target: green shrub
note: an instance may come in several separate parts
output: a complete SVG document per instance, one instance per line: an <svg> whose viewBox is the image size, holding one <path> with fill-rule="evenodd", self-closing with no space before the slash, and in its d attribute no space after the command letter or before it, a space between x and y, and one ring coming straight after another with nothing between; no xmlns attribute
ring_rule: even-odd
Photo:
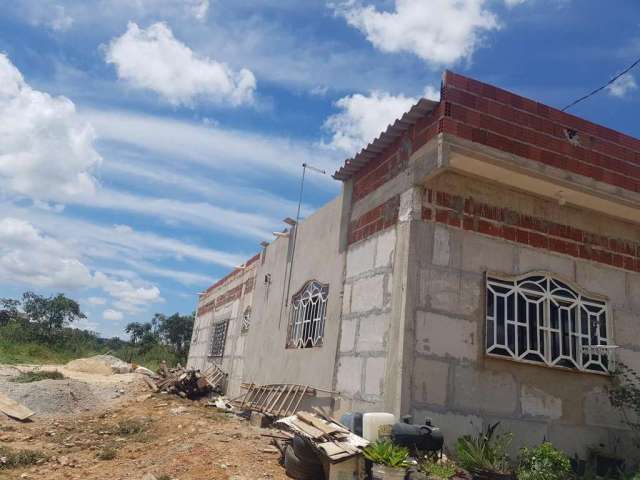
<svg viewBox="0 0 640 480"><path fill-rule="evenodd" d="M430 479L447 480L453 477L459 470L457 466L453 461L449 460L440 461L436 458L428 458L420 463L420 470L429 476Z"/></svg>
<svg viewBox="0 0 640 480"><path fill-rule="evenodd" d="M63 374L57 371L33 371L29 372L22 372L17 376L10 379L11 382L20 383L28 383L35 382L47 379L56 380L61 380L65 378Z"/></svg>
<svg viewBox="0 0 640 480"><path fill-rule="evenodd" d="M97 452L96 457L97 459L105 461L108 460L112 460L116 458L117 454L117 452L115 448L111 447L105 447L103 448Z"/></svg>
<svg viewBox="0 0 640 480"><path fill-rule="evenodd" d="M507 452L512 440L512 433L496 435L496 430L499 423L487 427L487 431L475 436L466 435L458 439L456 443L456 456L459 465L465 469L473 473L491 472L492 473L509 473L511 470L509 459Z"/></svg>
<svg viewBox="0 0 640 480"><path fill-rule="evenodd" d="M527 448L521 449L520 454L518 470L518 480L566 480L569 476L571 472L571 463L569 457L557 449L550 442L544 442L539 446L531 449Z"/></svg>
<svg viewBox="0 0 640 480"><path fill-rule="evenodd" d="M42 460L46 460L47 456L41 451L24 449L22 450L13 450L7 447L0 446L0 470L3 469L24 467L34 465Z"/></svg>
<svg viewBox="0 0 640 480"><path fill-rule="evenodd" d="M363 451L364 457L374 463L396 468L403 468L408 466L409 451L405 447L398 446L387 440L379 440L366 447Z"/></svg>

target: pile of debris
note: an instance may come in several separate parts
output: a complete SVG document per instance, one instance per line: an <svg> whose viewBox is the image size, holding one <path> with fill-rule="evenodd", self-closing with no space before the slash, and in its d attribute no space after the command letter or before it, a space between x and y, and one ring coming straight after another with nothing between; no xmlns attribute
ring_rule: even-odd
<svg viewBox="0 0 640 480"><path fill-rule="evenodd" d="M221 370L218 366L214 365L203 372L195 369L185 369L179 364L174 369L168 369L166 363L163 361L158 371L158 375L154 377L145 377L146 382L154 392L161 391L174 394L184 398L195 399L211 393L216 393L223 394L226 384L227 374Z"/></svg>

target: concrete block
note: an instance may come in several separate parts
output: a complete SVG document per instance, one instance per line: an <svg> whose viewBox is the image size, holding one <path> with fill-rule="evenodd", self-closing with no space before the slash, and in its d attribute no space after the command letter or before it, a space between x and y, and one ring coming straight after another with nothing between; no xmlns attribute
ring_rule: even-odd
<svg viewBox="0 0 640 480"><path fill-rule="evenodd" d="M475 360L478 355L478 346L476 342L477 328L475 323L430 312L417 312L415 335L416 341L416 350L420 353L461 360Z"/></svg>
<svg viewBox="0 0 640 480"><path fill-rule="evenodd" d="M516 262L516 257L517 247L501 240L497 239L489 238L476 234L465 232L462 241L462 269L466 271L481 273L488 271L495 271L509 274L513 273Z"/></svg>
<svg viewBox="0 0 640 480"><path fill-rule="evenodd" d="M358 357L343 356L339 358L337 373L337 388L339 392L349 395L353 395L361 391L363 359Z"/></svg>
<svg viewBox="0 0 640 480"><path fill-rule="evenodd" d="M578 455L581 458L587 458L588 450L594 448L598 448L601 446L610 447L608 430L600 427L586 426L567 425L556 422L550 422L548 429L548 440L557 448L563 451L570 456Z"/></svg>
<svg viewBox="0 0 640 480"><path fill-rule="evenodd" d="M489 417L485 419L485 429L490 425L501 422L497 429L497 434L509 432L513 434L513 441L508 452L511 458L516 459L520 448L525 447L535 447L540 445L548 436L548 424L545 422L541 422L500 418L498 417Z"/></svg>
<svg viewBox="0 0 640 480"><path fill-rule="evenodd" d="M352 287L352 293L351 310L353 313L358 312L363 312L378 308L382 308L384 299L384 275L377 275L372 277L362 279L355 281Z"/></svg>
<svg viewBox="0 0 640 480"><path fill-rule="evenodd" d="M562 417L562 401L561 399L548 394L542 390L528 385L522 385L520 398L522 413L524 416L541 417L552 419L557 419Z"/></svg>
<svg viewBox="0 0 640 480"><path fill-rule="evenodd" d="M343 315L348 315L351 311L351 301L352 285L348 283L344 284L343 296L342 311Z"/></svg>
<svg viewBox="0 0 640 480"><path fill-rule="evenodd" d="M640 373L640 351L637 351L625 348L618 348L615 352L616 358L635 371Z"/></svg>
<svg viewBox="0 0 640 480"><path fill-rule="evenodd" d="M481 369L471 366L458 366L454 370L454 404L459 407L480 413L513 416L516 412L519 388L512 374Z"/></svg>
<svg viewBox="0 0 640 480"><path fill-rule="evenodd" d="M627 428L623 416L620 411L611 405L608 394L604 388L599 387L591 390L586 393L584 399L584 406L585 422L589 425L605 427L622 428Z"/></svg>
<svg viewBox="0 0 640 480"><path fill-rule="evenodd" d="M624 308L626 303L626 275L624 271L597 265L582 261L577 261L576 277L576 281L580 287L594 293L607 296L610 301L612 306L619 308Z"/></svg>
<svg viewBox="0 0 640 480"><path fill-rule="evenodd" d="M376 243L376 238L373 237L351 246L347 252L346 271L346 277L349 278L359 275L373 268Z"/></svg>
<svg viewBox="0 0 640 480"><path fill-rule="evenodd" d="M422 204L422 187L414 187L405 191L400 195L399 218L400 223L421 218Z"/></svg>
<svg viewBox="0 0 640 480"><path fill-rule="evenodd" d="M627 277L628 299L632 310L637 313L640 313L640 274L636 273L627 272Z"/></svg>
<svg viewBox="0 0 640 480"><path fill-rule="evenodd" d="M414 417L414 423L424 423L426 418L431 418L433 425L439 427L444 435L445 445L449 451L452 451L456 441L460 437L466 435L475 435L481 432L483 428L483 422L481 418L475 415L454 413L450 412L444 413L426 409L415 409L411 412Z"/></svg>
<svg viewBox="0 0 640 480"><path fill-rule="evenodd" d="M464 274L460 271L437 267L433 267L421 271L420 299L421 303L433 309L449 312L453 314L466 316L476 314L482 309L484 300L484 284L482 275Z"/></svg>
<svg viewBox="0 0 640 480"><path fill-rule="evenodd" d="M374 266L377 268L391 266L393 263L393 258L395 249L396 237L396 232L395 228L391 228L384 231L384 232L377 236L375 262Z"/></svg>
<svg viewBox="0 0 640 480"><path fill-rule="evenodd" d="M519 273L527 273L536 270L543 270L555 273L569 280L575 280L575 262L570 258L552 254L539 250L524 248L518 248L519 266Z"/></svg>
<svg viewBox="0 0 640 480"><path fill-rule="evenodd" d="M449 369L449 363L417 357L414 361L412 380L412 401L418 403L444 406L447 400Z"/></svg>
<svg viewBox="0 0 640 480"><path fill-rule="evenodd" d="M378 358L370 357L366 359L365 374L365 383L364 394L369 395L380 396L383 391L383 386L385 374L385 369L386 359L383 357Z"/></svg>
<svg viewBox="0 0 640 480"><path fill-rule="evenodd" d="M341 325L340 352L349 352L354 350L355 341L356 325L357 322L354 320L342 320Z"/></svg>
<svg viewBox="0 0 640 480"><path fill-rule="evenodd" d="M613 309L614 343L617 345L623 346L640 347L640 319L638 314L618 309Z"/></svg>
<svg viewBox="0 0 640 480"><path fill-rule="evenodd" d="M257 427L261 428L265 428L269 426L271 422L269 418L265 415L261 413L257 412L251 412L250 417L250 424Z"/></svg>
<svg viewBox="0 0 640 480"><path fill-rule="evenodd" d="M359 352L380 351L384 349L385 339L389 321L389 314L374 314L359 319L359 327L358 336L355 349Z"/></svg>
<svg viewBox="0 0 640 480"><path fill-rule="evenodd" d="M437 224L434 229L433 254L433 264L443 266L449 266L451 252L450 245L450 237L449 230L445 227Z"/></svg>

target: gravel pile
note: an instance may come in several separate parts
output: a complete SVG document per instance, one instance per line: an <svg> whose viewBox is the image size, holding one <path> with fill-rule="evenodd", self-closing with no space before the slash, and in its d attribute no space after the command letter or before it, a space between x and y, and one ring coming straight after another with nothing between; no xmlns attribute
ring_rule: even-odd
<svg viewBox="0 0 640 480"><path fill-rule="evenodd" d="M70 415L94 409L120 396L123 391L116 385L98 385L72 379L56 380L44 380L28 383L18 383L10 382L8 377L1 377L0 382L0 391L38 414L47 415L51 414L60 415Z"/></svg>

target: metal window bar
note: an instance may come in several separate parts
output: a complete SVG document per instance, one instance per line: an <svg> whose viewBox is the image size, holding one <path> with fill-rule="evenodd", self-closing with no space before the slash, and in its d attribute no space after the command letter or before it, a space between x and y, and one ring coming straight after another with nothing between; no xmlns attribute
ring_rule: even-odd
<svg viewBox="0 0 640 480"><path fill-rule="evenodd" d="M521 277L502 277L493 275L487 276L486 287L486 350L488 354L511 358L520 361L546 364L552 366L602 373L608 373L611 360L610 355L595 348L611 346L610 340L607 302L584 294L548 274L533 274Z"/></svg>
<svg viewBox="0 0 640 480"><path fill-rule="evenodd" d="M217 357L222 357L224 353L228 323L228 320L223 320L225 321L218 322L213 325L212 341L211 342L210 356Z"/></svg>
<svg viewBox="0 0 640 480"><path fill-rule="evenodd" d="M301 290L292 297L291 310L291 317L289 329L289 337L287 343L287 348L309 348L321 345L324 334L324 330L326 314L326 308L328 297L329 286L315 281L310 281Z"/></svg>

